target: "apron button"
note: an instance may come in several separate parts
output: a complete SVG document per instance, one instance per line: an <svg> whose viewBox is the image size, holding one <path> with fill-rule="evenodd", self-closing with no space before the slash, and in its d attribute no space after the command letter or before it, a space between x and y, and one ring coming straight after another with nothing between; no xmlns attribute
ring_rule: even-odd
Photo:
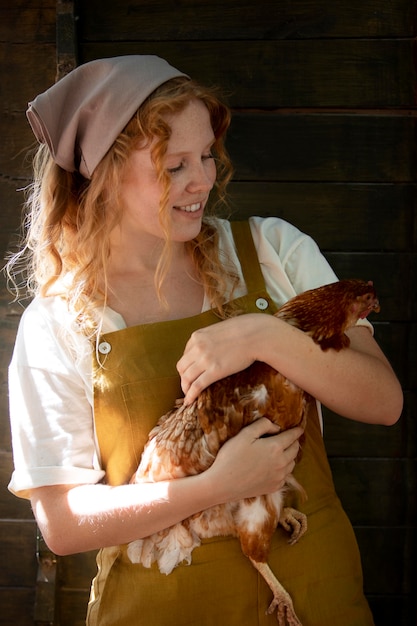
<svg viewBox="0 0 417 626"><path fill-rule="evenodd" d="M267 309L269 305L268 301L264 298L258 298L255 303L257 308L261 310L265 310Z"/></svg>
<svg viewBox="0 0 417 626"><path fill-rule="evenodd" d="M99 352L104 355L108 354L111 350L111 344L105 341L104 341L99 344L98 349Z"/></svg>

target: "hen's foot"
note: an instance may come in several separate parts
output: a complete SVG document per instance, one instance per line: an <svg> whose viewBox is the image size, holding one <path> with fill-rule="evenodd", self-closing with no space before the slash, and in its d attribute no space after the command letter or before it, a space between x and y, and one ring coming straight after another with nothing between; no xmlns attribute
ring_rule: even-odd
<svg viewBox="0 0 417 626"><path fill-rule="evenodd" d="M270 588L273 594L273 599L266 612L268 614L272 614L276 609L277 613L278 626L302 626L302 625L295 613L291 597L282 585L277 579L267 563L258 562L249 557L253 565L260 573Z"/></svg>
<svg viewBox="0 0 417 626"><path fill-rule="evenodd" d="M277 613L277 620L279 626L303 626L295 613L293 605L290 596L284 590L284 594L279 594L279 596L274 596L274 598L267 610L267 614L272 614L276 609Z"/></svg>
<svg viewBox="0 0 417 626"><path fill-rule="evenodd" d="M290 535L289 543L292 545L298 541L305 533L307 529L307 518L305 514L297 510L290 507L284 507L280 516L279 523Z"/></svg>

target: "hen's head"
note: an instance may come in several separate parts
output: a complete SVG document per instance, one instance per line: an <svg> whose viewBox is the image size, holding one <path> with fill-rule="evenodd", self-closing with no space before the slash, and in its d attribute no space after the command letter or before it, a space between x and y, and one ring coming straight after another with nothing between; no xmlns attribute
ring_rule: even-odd
<svg viewBox="0 0 417 626"><path fill-rule="evenodd" d="M349 345L349 340L344 331L355 325L360 318L365 318L372 312L379 312L380 308L378 299L372 281L367 282L359 279L346 279L303 292L296 296L283 305L276 316L306 332L326 351L329 347L339 350Z"/></svg>
<svg viewBox="0 0 417 626"><path fill-rule="evenodd" d="M339 281L338 285L344 289L344 299L347 304L346 328L348 328L356 324L359 319L364 319L372 312L380 312L380 304L372 281L367 282L353 279Z"/></svg>

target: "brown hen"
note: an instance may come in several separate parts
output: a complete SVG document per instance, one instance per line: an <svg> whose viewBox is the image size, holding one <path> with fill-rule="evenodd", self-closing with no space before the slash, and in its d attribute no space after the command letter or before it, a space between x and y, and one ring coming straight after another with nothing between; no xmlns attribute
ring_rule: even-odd
<svg viewBox="0 0 417 626"><path fill-rule="evenodd" d="M305 424L308 403L314 401L309 395L265 363L255 362L245 370L215 382L202 392L191 405L186 407L179 401L177 406L161 418L150 434L137 471L131 482L158 481L198 474L210 467L221 446L244 427L262 416L266 416L283 430ZM285 487L272 494L216 506L195 515L165 530L129 544L128 554L131 561L149 567L156 561L162 573L169 574L180 562L190 563L192 550L201 543L201 539L222 535L231 535L239 538L242 550L263 577L273 592L273 599L267 611L272 614L276 609L279 626L302 626L294 611L292 599L274 575L267 562L272 536L279 522L290 534L289 543L295 543L307 530L306 515L283 505L285 494L289 489L304 490L291 475ZM373 311L379 312L379 304L372 283L359 280L343 280L335 283L307 291L291 299L275 315L307 333L325 350L330 348L339 350L350 345L345 331Z"/></svg>

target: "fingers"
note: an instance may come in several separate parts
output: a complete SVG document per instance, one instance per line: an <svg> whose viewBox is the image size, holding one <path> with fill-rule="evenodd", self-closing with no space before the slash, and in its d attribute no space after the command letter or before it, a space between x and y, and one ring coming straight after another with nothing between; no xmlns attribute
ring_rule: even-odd
<svg viewBox="0 0 417 626"><path fill-rule="evenodd" d="M258 439L267 435L275 435L279 433L281 429L269 419L265 417L262 417L246 427L247 432L251 431L255 439ZM289 429L281 433L280 438L281 443L284 450L290 447L293 443L297 442L299 438L304 432L302 428L298 427Z"/></svg>
<svg viewBox="0 0 417 626"><path fill-rule="evenodd" d="M253 439L262 445L262 458L268 460L270 470L267 474L269 477L274 476L275 483L272 487L272 491L282 487L285 483L287 477L294 469L300 448L300 444L299 440L305 431L302 428L298 427L281 432L279 427L266 418L261 418L243 430L252 431L250 435L258 435Z"/></svg>
<svg viewBox="0 0 417 626"><path fill-rule="evenodd" d="M280 427L273 423L267 418L263 417L244 428L241 434L249 438L250 442L255 443L261 446L258 450L258 454L261 454L262 461L266 462L277 480L281 482L281 487L285 480L287 475L293 471L299 453L300 447L299 439L305 431L299 427L280 432Z"/></svg>
<svg viewBox="0 0 417 626"><path fill-rule="evenodd" d="M198 369L195 363L188 364L184 364L184 356L177 364L177 370L181 378L181 387L185 395L184 402L187 405L192 403L203 389L207 387L210 383L205 384L204 379L209 377L208 376L204 376L205 372L201 371L201 367Z"/></svg>
<svg viewBox="0 0 417 626"><path fill-rule="evenodd" d="M183 355L177 363L176 367L181 379L181 387L185 395L184 402L187 405L192 403L203 389L209 385L204 385L204 364L201 359L199 360L197 356L194 356L194 352L190 347L191 343L191 339L187 344Z"/></svg>
<svg viewBox="0 0 417 626"><path fill-rule="evenodd" d="M209 470L216 476L215 484L217 484L220 476L221 483L227 494L224 501L236 501L242 498L252 497L275 492L283 487L289 474L293 471L299 450L299 438L303 433L303 429L298 427L284 432L279 432L279 428L268 419L264 417L246 427L234 437L227 441L220 450L214 463Z"/></svg>
<svg viewBox="0 0 417 626"><path fill-rule="evenodd" d="M261 316L257 314L246 314L227 319L197 330L192 334L185 347L183 355L177 363L177 369L181 378L181 384L185 397L185 403L188 404L194 400L200 392L214 382L244 369L256 359L252 353L250 337L261 324Z"/></svg>
<svg viewBox="0 0 417 626"><path fill-rule="evenodd" d="M213 357L209 359L204 356L198 355L195 359L192 352L188 352L177 362L177 370L181 378L181 387L185 395L184 402L187 405L191 404L204 389L221 378L223 378L228 374L221 371L219 360Z"/></svg>

